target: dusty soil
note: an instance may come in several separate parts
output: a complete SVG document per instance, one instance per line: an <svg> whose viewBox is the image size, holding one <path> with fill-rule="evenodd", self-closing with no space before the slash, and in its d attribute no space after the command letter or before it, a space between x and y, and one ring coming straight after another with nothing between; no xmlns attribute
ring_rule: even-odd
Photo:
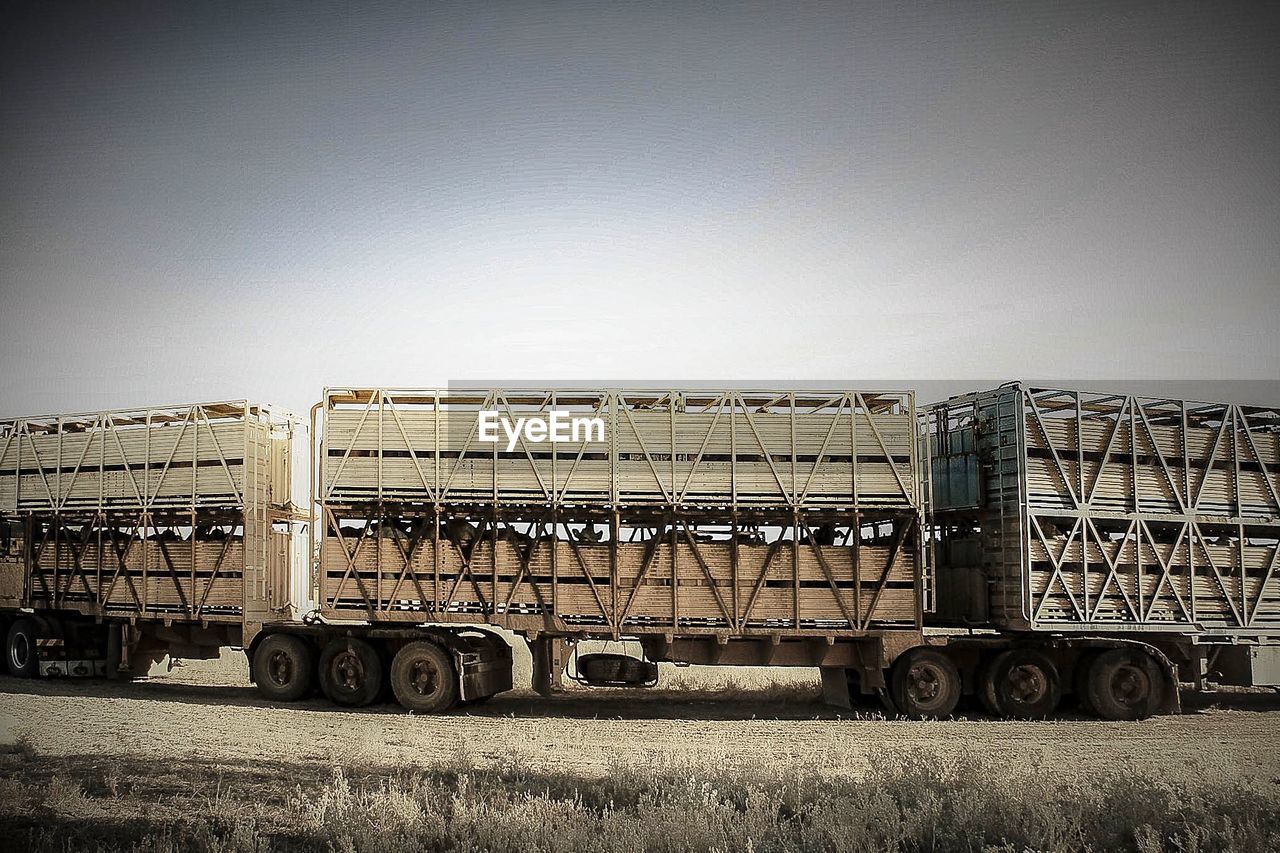
<svg viewBox="0 0 1280 853"><path fill-rule="evenodd" d="M230 651L221 661L193 662L130 684L85 680L0 680L0 741L26 740L39 754L115 756L159 761L325 763L336 761L372 766L428 763L464 754L480 765L518 762L589 774L604 773L613 762L736 765L795 763L836 774L859 773L873 753L888 748L930 748L945 752L978 749L1017 763L1039 764L1052 772L1087 774L1103 769L1137 769L1162 778L1253 778L1280 785L1280 698L1273 693L1227 694L1189 699L1187 714L1133 723L1107 723L1069 716L1043 724L993 720L977 714L946 722L887 721L875 710L853 713L821 705L813 671L788 672L783 683L771 683L772 671L681 670L673 676L688 689L615 692L576 689L548 701L522 689L445 716L412 716L393 704L354 711L336 709L320 699L276 707L260 700L244 673L243 658Z"/></svg>

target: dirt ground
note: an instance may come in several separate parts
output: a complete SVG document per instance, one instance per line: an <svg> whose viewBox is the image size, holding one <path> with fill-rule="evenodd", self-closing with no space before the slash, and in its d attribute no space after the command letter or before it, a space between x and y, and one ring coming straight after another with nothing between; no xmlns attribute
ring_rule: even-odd
<svg viewBox="0 0 1280 853"><path fill-rule="evenodd" d="M274 707L261 700L248 682L241 655L228 651L220 661L190 662L169 672L161 664L149 678L128 684L90 680L0 680L0 742L26 741L43 755L107 755L160 761L354 763L371 766L419 764L465 755L480 765L519 762L589 774L604 773L614 762L729 765L796 764L836 774L857 774L877 750L921 747L945 752L978 749L1018 763L1040 764L1056 773L1088 774L1102 769L1139 770L1160 778L1251 778L1280 785L1280 698L1273 693L1229 694L1189 698L1185 714L1133 723L1108 723L1073 717L1038 723L993 720L976 713L946 722L887 720L873 709L853 713L827 707L819 702L816 671L763 671L696 668L663 671L664 684L677 683L685 689L614 692L577 688L548 701L523 688L444 716L414 716L391 704L353 711L336 709L321 699Z"/></svg>

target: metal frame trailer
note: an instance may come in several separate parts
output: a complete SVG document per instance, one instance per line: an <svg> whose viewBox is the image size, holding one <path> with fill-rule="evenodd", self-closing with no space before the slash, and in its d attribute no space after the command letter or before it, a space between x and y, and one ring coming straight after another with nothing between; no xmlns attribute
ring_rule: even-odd
<svg viewBox="0 0 1280 853"><path fill-rule="evenodd" d="M846 706L868 695L907 717L946 717L969 695L1000 716L1044 717L1069 698L1105 719L1137 718L1178 708L1177 681L1276 684L1279 645L1280 416L1272 409L1082 393L1012 385L916 410L912 393L892 391L518 390L329 389L311 412L309 486L301 484L304 427L289 414L244 401L0 421L0 613L11 674L131 676L163 657L213 657L224 647L243 648L260 692L282 702L321 692L337 704L359 707L391 694L407 708L431 713L482 700L512 687L512 651L499 629L524 637L534 656L534 688L550 694L569 668L578 681L600 687L654 684L657 662L820 667L827 701ZM525 432L483 440L483 411L516 423L563 414L600 421L602 428L536 442ZM643 657L573 653L583 640L638 640Z"/></svg>
<svg viewBox="0 0 1280 853"><path fill-rule="evenodd" d="M458 697L473 700L510 687L510 648L489 631L437 631L423 626L332 626L302 620L313 608L306 512L294 505L294 458L306 459L302 424L288 413L244 400L82 414L29 417L0 421L0 633L5 639L6 668L13 675L134 677L164 658L215 658L225 646L245 649L253 677L268 697L301 698L315 679L290 671L300 653L308 676L320 651L340 639L370 637L388 650L410 642L432 640L444 651ZM283 641L293 656L277 651Z"/></svg>
<svg viewBox="0 0 1280 853"><path fill-rule="evenodd" d="M323 416L315 468L318 614L325 622L483 624L525 636L533 650L536 689L555 690L572 646L583 640L637 638L645 651L645 662L595 655L576 659L577 674L588 683L616 685L652 682L655 662L818 666L835 673L856 672L871 689L884 689L883 672L904 649L921 643L921 497L917 475L917 422L912 395L901 392L450 390L356 388L327 390L315 414ZM481 412L497 412L512 422L560 412L601 421L601 432L545 442L481 440ZM434 694L436 680L421 650L404 650L391 661L391 686L404 705L429 710L448 704ZM321 665L322 683L336 678Z"/></svg>
<svg viewBox="0 0 1280 853"><path fill-rule="evenodd" d="M938 403L923 414L931 477L931 543L936 556L936 606L929 623L954 629L949 642L967 685L994 712L1041 717L1072 693L1082 707L1108 718L1133 718L1176 707L1178 681L1264 686L1280 685L1280 412L1273 408L1070 391L1016 383Z"/></svg>

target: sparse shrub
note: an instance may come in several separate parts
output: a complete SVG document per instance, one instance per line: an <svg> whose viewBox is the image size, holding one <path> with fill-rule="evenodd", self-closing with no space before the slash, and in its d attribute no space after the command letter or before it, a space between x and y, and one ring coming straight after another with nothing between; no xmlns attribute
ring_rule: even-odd
<svg viewBox="0 0 1280 853"><path fill-rule="evenodd" d="M801 851L1022 851L1131 850L1143 853L1280 850L1280 796L1274 787L1243 783L1166 783L1141 774L1103 773L1091 778L1058 776L1050 765L994 759L979 752L886 751L874 757L864 776L834 776L796 765L683 765L668 759L646 764L616 763L601 777L586 777L510 758L479 766L462 750L434 765L391 772L335 767L326 778L306 777L271 811L211 770L203 781L218 793L172 803L161 818L146 806L124 835L90 839L75 833L73 820L49 820L27 836L36 849L261 851L272 847L342 851L668 851L702 850ZM43 814L57 818L84 809L85 789L56 775L38 791ZM31 791L10 779L1 781L19 785L8 802L31 803ZM0 817L11 824L13 815L6 803Z"/></svg>

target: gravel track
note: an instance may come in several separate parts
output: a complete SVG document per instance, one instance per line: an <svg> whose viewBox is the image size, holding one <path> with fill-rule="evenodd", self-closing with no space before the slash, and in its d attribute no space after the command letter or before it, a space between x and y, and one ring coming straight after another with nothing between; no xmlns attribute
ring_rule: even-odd
<svg viewBox="0 0 1280 853"><path fill-rule="evenodd" d="M354 762L370 765L423 764L465 753L478 763L524 762L588 774L604 773L615 760L631 763L797 764L832 773L858 773L871 756L886 749L927 748L949 753L978 748L1017 763L1038 762L1053 772L1087 774L1103 769L1138 769L1164 778L1252 776L1270 784L1280 783L1280 698L1272 694L1227 694L1196 700L1190 713L1133 723L1108 723L1071 717L1039 723L992 720L977 715L944 722L885 720L872 710L855 715L820 705L803 683L731 689L729 698L719 698L715 690L625 692L575 690L548 701L519 690L464 711L442 716L410 716L393 704L355 711L336 709L319 699L275 707L260 700L245 676L239 659L195 663L130 684L87 680L35 681L0 678L0 740L28 739L42 755L106 755L163 761L187 758L218 762Z"/></svg>

